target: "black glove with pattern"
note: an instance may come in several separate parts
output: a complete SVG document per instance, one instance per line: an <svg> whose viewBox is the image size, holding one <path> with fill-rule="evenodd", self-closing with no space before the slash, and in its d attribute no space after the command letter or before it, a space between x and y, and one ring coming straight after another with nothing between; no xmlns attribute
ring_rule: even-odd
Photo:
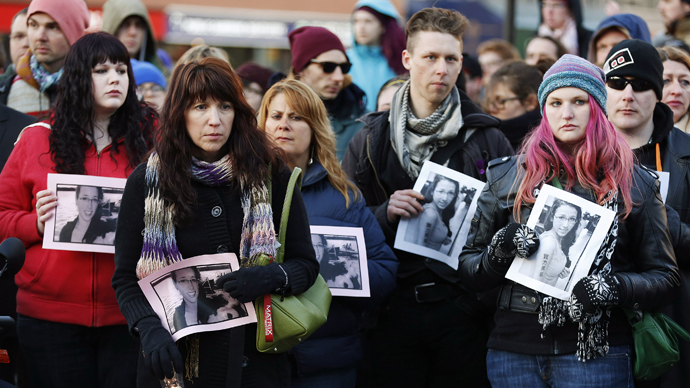
<svg viewBox="0 0 690 388"><path fill-rule="evenodd" d="M236 271L224 275L218 278L216 284L224 289L229 295L240 303L244 303L252 301L259 297L272 292L279 292L287 287L287 273L281 264L273 263L266 266L243 267Z"/></svg>
<svg viewBox="0 0 690 388"><path fill-rule="evenodd" d="M619 306L625 298L625 289L619 279L616 275L608 275L604 276L598 275L590 275L579 280L573 289L570 299L571 308L570 315L576 320L583 314L591 314L595 312L597 307Z"/></svg>
<svg viewBox="0 0 690 388"><path fill-rule="evenodd" d="M539 246L539 238L534 230L522 224L513 222L496 232L488 249L488 253L489 259L493 265L495 265L506 268L509 266L516 255L523 258L527 258L536 252Z"/></svg>
<svg viewBox="0 0 690 388"><path fill-rule="evenodd" d="M160 381L165 377L172 378L175 370L179 373L184 373L184 366L181 354L178 349L171 335L162 325L158 317L149 316L139 320L136 325L136 329L139 334L146 368Z"/></svg>

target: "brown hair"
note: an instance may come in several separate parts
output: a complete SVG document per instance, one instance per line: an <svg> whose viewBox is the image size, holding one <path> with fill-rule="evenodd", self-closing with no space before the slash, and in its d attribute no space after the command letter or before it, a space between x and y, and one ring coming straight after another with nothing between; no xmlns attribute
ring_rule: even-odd
<svg viewBox="0 0 690 388"><path fill-rule="evenodd" d="M505 84L511 92L520 97L520 101L523 105L531 94L535 100L538 93L538 90L543 78L543 74L537 66L528 65L525 62L516 60L507 63L503 65L492 75L486 90L486 94L484 104L485 111L488 111L488 107L491 102L490 100L494 87L498 84Z"/></svg>
<svg viewBox="0 0 690 388"><path fill-rule="evenodd" d="M350 204L350 192L354 193L354 200L358 199L360 195L359 190L347 177L336 157L336 139L330 123L326 109L320 97L307 85L299 80L287 79L273 85L265 94L258 112L258 126L265 131L266 123L269 113L269 106L276 96L283 94L287 104L293 110L305 121L311 130L310 150L314 158L320 162L327 172L329 181L345 198L347 208Z"/></svg>
<svg viewBox="0 0 690 388"><path fill-rule="evenodd" d="M664 47L657 48L657 50L661 56L662 62L669 61L673 61L678 62L686 66L690 71L690 57L687 53L680 49L675 47L669 46L662 46Z"/></svg>
<svg viewBox="0 0 690 388"><path fill-rule="evenodd" d="M458 11L433 7L423 9L414 14L407 23L405 27L405 31L407 43L406 49L411 52L413 48L413 38L418 32L425 31L447 33L455 37L462 42L465 31L469 25L469 20Z"/></svg>
<svg viewBox="0 0 690 388"><path fill-rule="evenodd" d="M164 199L176 208L176 225L192 217L192 208L196 201L196 195L191 183L191 166L193 143L187 132L185 116L186 110L195 103L209 98L230 103L235 113L230 134L224 148L230 158L236 180L248 185L259 184L269 176L269 163L276 173L284 164L279 155L284 154L268 138L264 132L257 130L257 122L252 110L244 98L241 80L227 63L217 58L206 58L175 67L167 95L160 115L161 123L156 149L160 158L160 188Z"/></svg>
<svg viewBox="0 0 690 388"><path fill-rule="evenodd" d="M556 60L560 59L563 55L568 54L566 47L558 40L550 36L537 35L533 37L526 41L524 47L526 52L527 46L534 40L539 39L546 40L550 42L556 46L556 53L557 57Z"/></svg>
<svg viewBox="0 0 690 388"><path fill-rule="evenodd" d="M478 45L477 52L479 56L487 52L494 52L500 56L504 60L520 60L521 57L517 49L509 42L505 40L501 39L490 39Z"/></svg>

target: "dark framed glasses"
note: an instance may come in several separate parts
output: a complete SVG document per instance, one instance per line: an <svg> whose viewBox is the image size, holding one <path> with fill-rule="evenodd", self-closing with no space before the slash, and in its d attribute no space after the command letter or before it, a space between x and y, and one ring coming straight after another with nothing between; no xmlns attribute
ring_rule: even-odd
<svg viewBox="0 0 690 388"><path fill-rule="evenodd" d="M315 63L321 65L323 69L324 73L330 74L335 71L336 67L340 67L343 74L347 74L350 71L352 64L348 62L343 63L339 63L324 61L319 61L312 59L309 63Z"/></svg>
<svg viewBox="0 0 690 388"><path fill-rule="evenodd" d="M633 91L640 92L650 90L654 87L650 82L640 79L628 79L616 76L612 76L606 81L606 85L611 88L615 90L624 90L629 83L632 87Z"/></svg>

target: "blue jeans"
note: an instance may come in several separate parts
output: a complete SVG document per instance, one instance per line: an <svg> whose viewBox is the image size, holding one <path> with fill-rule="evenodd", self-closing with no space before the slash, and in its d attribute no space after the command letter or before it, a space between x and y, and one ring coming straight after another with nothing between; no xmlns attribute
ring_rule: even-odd
<svg viewBox="0 0 690 388"><path fill-rule="evenodd" d="M17 325L17 332L20 346L26 359L28 373L36 387L75 388L96 388L135 387L139 341L130 336L126 325L91 327L40 320L18 314Z"/></svg>
<svg viewBox="0 0 690 388"><path fill-rule="evenodd" d="M584 362L578 360L575 354L541 356L529 355L489 349L487 356L487 366L489 379L493 388L500 388L504 387L517 388L521 387L532 388L544 387L563 388L630 388L634 387L631 362L631 350L629 346L611 346L607 356L588 360Z"/></svg>

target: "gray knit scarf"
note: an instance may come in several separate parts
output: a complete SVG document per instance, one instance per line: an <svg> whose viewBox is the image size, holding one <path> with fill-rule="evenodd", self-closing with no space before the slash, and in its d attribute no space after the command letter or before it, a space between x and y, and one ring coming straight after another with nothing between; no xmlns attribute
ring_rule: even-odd
<svg viewBox="0 0 690 388"><path fill-rule="evenodd" d="M540 305L539 316L539 323L543 325L543 331L551 325L562 326L568 322L578 323L577 355L579 360L583 361L601 356L605 356L608 352L608 325L610 320L612 307L605 308L597 307L594 314L583 314L581 303L571 304L570 302L551 297L545 297ZM618 217L614 217L614 220L605 238L589 271L589 275L597 275L605 276L611 273L611 258L616 246L618 231ZM617 213L618 208L617 199L617 193L610 192L600 205ZM539 189L535 188L534 197L538 195Z"/></svg>
<svg viewBox="0 0 690 388"><path fill-rule="evenodd" d="M429 117L422 119L416 118L409 107L410 81L406 81L394 96L389 115L391 143L402 166L412 179L416 179L424 162L430 159L435 151L457 136L460 129L463 125L463 121L460 107L460 98L458 90L455 86L437 109ZM410 151L420 155L418 163L411 161ZM407 130L413 131L416 136L413 142Z"/></svg>

